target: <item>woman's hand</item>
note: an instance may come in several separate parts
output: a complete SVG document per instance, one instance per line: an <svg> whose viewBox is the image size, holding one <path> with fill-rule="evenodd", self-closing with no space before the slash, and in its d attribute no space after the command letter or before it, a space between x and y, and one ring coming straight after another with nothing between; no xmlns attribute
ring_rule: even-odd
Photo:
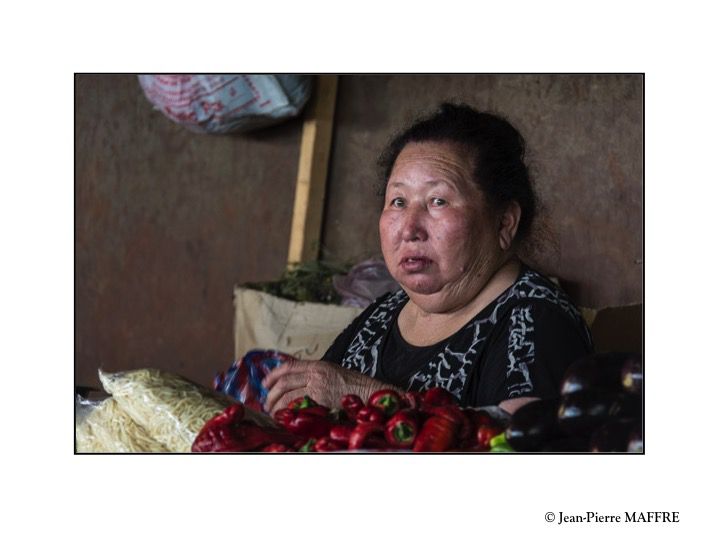
<svg viewBox="0 0 720 540"><path fill-rule="evenodd" d="M366 402L371 393L382 388L390 388L391 386L380 381L325 361L290 360L271 371L265 378L262 384L269 390L265 404L265 410L272 414L276 411L285 407L293 399L307 395L320 404L330 408L339 407L341 398L347 394L357 394Z"/></svg>

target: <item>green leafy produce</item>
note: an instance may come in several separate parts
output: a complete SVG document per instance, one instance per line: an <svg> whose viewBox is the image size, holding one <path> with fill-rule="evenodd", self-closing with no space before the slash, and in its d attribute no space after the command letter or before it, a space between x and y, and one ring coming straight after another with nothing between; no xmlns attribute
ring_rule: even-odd
<svg viewBox="0 0 720 540"><path fill-rule="evenodd" d="M256 283L245 283L245 287L297 302L313 302L331 304L340 304L341 298L333 286L333 276L347 273L352 265L317 261L310 262L293 265L285 271L279 280L270 282Z"/></svg>

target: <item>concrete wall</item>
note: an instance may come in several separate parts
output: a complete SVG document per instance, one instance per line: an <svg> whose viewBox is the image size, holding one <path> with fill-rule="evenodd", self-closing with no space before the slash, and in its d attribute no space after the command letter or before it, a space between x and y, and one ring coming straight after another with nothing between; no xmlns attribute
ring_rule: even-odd
<svg viewBox="0 0 720 540"><path fill-rule="evenodd" d="M100 365L109 370L154 366L180 373L205 384L232 360L233 284L277 278L285 267L301 129L300 119L247 136L212 136L195 134L168 121L147 102L134 75L80 75L76 77L76 183L75 326L77 383L97 385L96 370ZM322 256L329 259L356 260L379 252L377 221L382 203L374 196L375 160L390 135L420 111L452 97L506 115L526 137L538 188L545 203L546 249L534 261L540 269L561 278L579 303L591 307L626 304L642 300L642 76L524 76L427 75L423 76L341 76L339 86L334 140L329 173Z"/></svg>
<svg viewBox="0 0 720 540"><path fill-rule="evenodd" d="M561 279L575 300L588 308L621 305L642 301L642 267L643 83L641 75L566 75L437 75L340 77L333 152L329 175L324 244L324 257L351 260L380 253L377 224L382 202L373 194L376 181L375 160L393 133L409 123L420 112L434 109L443 100L458 99L480 109L498 112L510 120L525 137L537 189L546 208L541 223L543 250L530 260L540 269Z"/></svg>
<svg viewBox="0 0 720 540"><path fill-rule="evenodd" d="M134 75L77 75L75 96L76 208L75 300L76 374L77 384L96 384L99 365L109 370L153 366L172 370L209 385L215 370L225 369L233 359L233 287L236 282L276 279L285 268L301 129L300 119L247 136L212 136L193 133L167 120L148 103Z"/></svg>

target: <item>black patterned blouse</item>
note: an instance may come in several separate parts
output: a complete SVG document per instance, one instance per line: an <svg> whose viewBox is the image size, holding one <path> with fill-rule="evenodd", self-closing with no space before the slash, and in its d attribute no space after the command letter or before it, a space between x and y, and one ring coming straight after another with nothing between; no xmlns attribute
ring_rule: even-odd
<svg viewBox="0 0 720 540"><path fill-rule="evenodd" d="M592 351L592 340L588 329L580 313L565 294L549 280L524 265L516 282L456 333L434 345L419 347L407 343L400 333L397 322L398 314L409 298L403 290L383 295L355 319L338 337L325 354L323 359L405 389L419 391L438 386L453 393L463 406L495 405L506 399L529 396L544 398L558 395L561 378L567 366L578 358Z"/></svg>

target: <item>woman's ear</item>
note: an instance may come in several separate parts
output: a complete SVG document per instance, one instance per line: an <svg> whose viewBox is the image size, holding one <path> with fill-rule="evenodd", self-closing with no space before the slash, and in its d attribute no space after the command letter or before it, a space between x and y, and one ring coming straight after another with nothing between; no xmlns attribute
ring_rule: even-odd
<svg viewBox="0 0 720 540"><path fill-rule="evenodd" d="M506 251L510 249L517 231L522 212L522 211L517 201L512 201L506 208L502 215L501 214L499 233L499 241L501 249Z"/></svg>

